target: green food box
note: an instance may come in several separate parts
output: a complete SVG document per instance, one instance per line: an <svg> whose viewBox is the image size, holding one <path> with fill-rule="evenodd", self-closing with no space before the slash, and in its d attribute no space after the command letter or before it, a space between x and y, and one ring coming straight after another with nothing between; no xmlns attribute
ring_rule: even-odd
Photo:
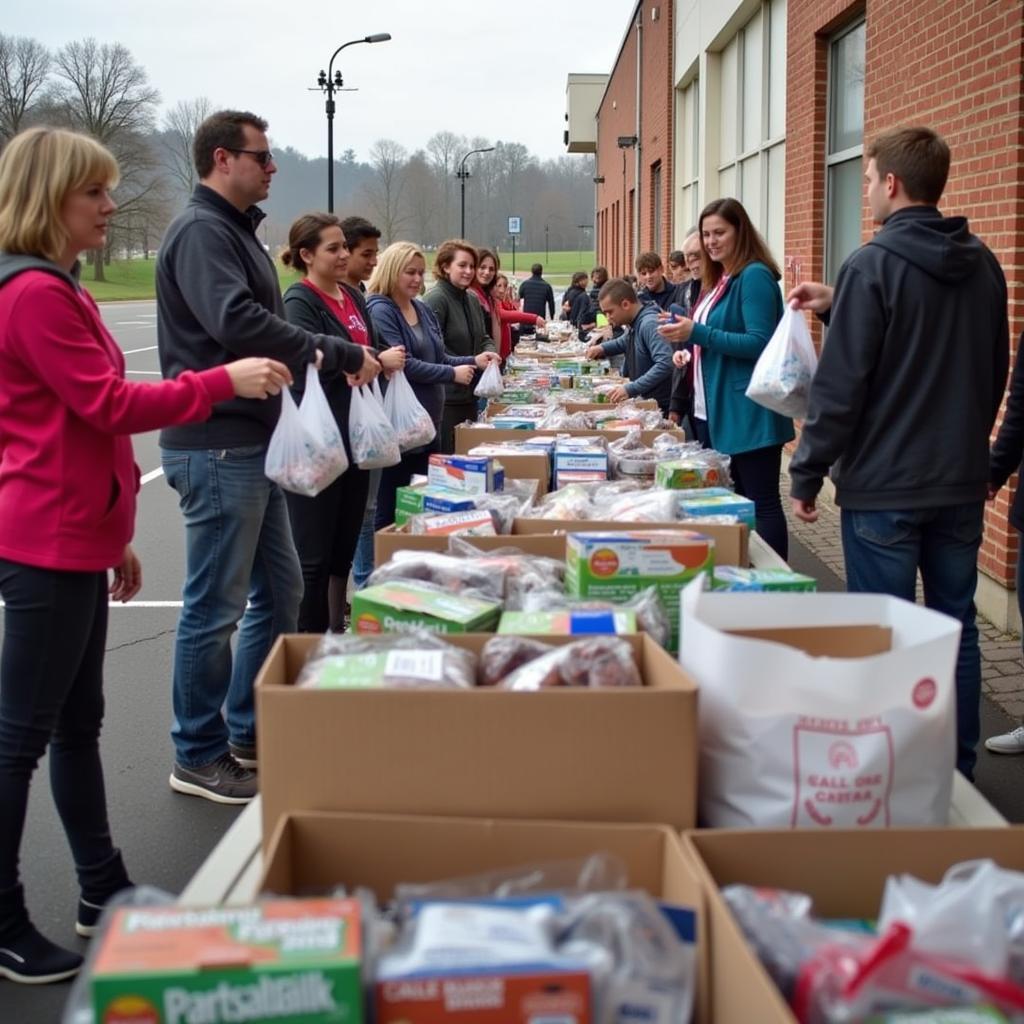
<svg viewBox="0 0 1024 1024"><path fill-rule="evenodd" d="M404 486L396 489L395 526L403 526L412 516L427 512L443 513L476 509L476 501L474 496L447 488L420 484Z"/></svg>
<svg viewBox="0 0 1024 1024"><path fill-rule="evenodd" d="M394 581L359 590L353 595L351 617L353 633L374 634L409 631L414 628L424 628L440 634L495 631L502 609L502 604L448 593L414 581Z"/></svg>
<svg viewBox="0 0 1024 1024"><path fill-rule="evenodd" d="M248 1024L359 1024L362 1020L360 907L355 899L283 899L265 901L253 906L192 909L175 906L122 908L114 912L92 968L91 988L94 1013L97 1024L179 1024L237 1022Z"/></svg>
<svg viewBox="0 0 1024 1024"><path fill-rule="evenodd" d="M717 566L713 572L712 589L730 591L748 591L805 592L817 590L817 584L814 578L790 570L769 568L761 569L732 566Z"/></svg>
<svg viewBox="0 0 1024 1024"><path fill-rule="evenodd" d="M566 541L566 592L573 597L605 599L615 603L623 603L642 590L655 585L668 614L671 632L669 650L676 653L679 641L680 589L702 572L711 572L714 567L714 541L708 536L692 531L638 531L570 533Z"/></svg>
<svg viewBox="0 0 1024 1024"><path fill-rule="evenodd" d="M684 458L662 461L657 464L655 474L655 486L660 488L679 489L717 487L722 483L719 467L702 459Z"/></svg>
<svg viewBox="0 0 1024 1024"><path fill-rule="evenodd" d="M636 613L628 609L601 610L595 609L564 609L542 612L505 611L502 615L497 632L501 634L528 635L558 635L632 634L637 632Z"/></svg>

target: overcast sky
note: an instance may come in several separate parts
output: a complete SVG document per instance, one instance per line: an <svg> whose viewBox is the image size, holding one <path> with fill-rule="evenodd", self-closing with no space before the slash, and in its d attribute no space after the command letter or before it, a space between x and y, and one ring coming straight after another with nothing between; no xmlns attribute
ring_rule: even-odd
<svg viewBox="0 0 1024 1024"><path fill-rule="evenodd" d="M145 68L165 107L205 94L217 105L252 109L269 120L275 146L289 145L311 156L326 154L326 121L323 95L308 91L337 46L375 32L391 32L391 42L349 47L338 58L346 85L360 91L339 93L335 127L335 153L351 147L364 160L374 139L390 136L410 149L422 147L433 132L443 130L523 143L540 158L561 156L566 76L569 72L609 72L634 4L633 0L590 0L583 4L557 0L531 0L459 2L452 0L345 0L283 4L259 0L102 0L97 4L76 0L6 2L0 33L32 36L51 48L92 35L102 42L122 42Z"/></svg>

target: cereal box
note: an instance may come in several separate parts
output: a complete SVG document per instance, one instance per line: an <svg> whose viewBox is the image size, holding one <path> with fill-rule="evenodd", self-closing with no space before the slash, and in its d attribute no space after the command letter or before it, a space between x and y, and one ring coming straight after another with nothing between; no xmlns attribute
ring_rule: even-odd
<svg viewBox="0 0 1024 1024"><path fill-rule="evenodd" d="M472 510L476 508L475 496L443 487L421 486L411 486L398 487L396 491L395 524L402 527L411 516L427 512L446 513Z"/></svg>
<svg viewBox="0 0 1024 1024"><path fill-rule="evenodd" d="M394 581L356 591L352 598L351 623L353 633L372 634L407 631L417 628L424 628L439 634L493 631L497 626L502 608L502 604L450 593L413 581Z"/></svg>
<svg viewBox="0 0 1024 1024"><path fill-rule="evenodd" d="M494 459L435 453L429 456L428 477L429 485L445 487L455 490L470 493L483 493L503 490L504 474L502 467Z"/></svg>

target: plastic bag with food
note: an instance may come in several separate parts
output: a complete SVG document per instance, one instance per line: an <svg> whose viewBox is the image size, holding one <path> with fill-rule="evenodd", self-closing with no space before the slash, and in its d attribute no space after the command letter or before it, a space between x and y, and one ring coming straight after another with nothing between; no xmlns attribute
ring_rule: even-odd
<svg viewBox="0 0 1024 1024"><path fill-rule="evenodd" d="M499 684L502 689L517 691L529 691L559 687L617 688L643 685L640 673L633 656L632 646L625 640L612 636L593 636L585 640L567 644L524 664L509 675Z"/></svg>

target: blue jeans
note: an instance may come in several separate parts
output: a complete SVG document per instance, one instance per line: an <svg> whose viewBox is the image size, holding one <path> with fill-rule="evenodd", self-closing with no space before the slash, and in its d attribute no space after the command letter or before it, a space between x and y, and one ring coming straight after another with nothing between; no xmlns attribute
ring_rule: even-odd
<svg viewBox="0 0 1024 1024"><path fill-rule="evenodd" d="M367 501L355 553L352 572L355 589L363 588L375 567L374 538L377 498L382 472L379 468L370 472L369 489Z"/></svg>
<svg viewBox="0 0 1024 1024"><path fill-rule="evenodd" d="M295 631L303 584L283 494L264 474L265 445L213 450L162 449L162 464L168 484L177 491L186 526L186 577L183 592L183 607L177 628L173 674L173 738L178 763L191 769L209 763L227 751L228 741L242 747L256 744L253 681L277 634ZM233 659L231 639L237 627L239 634Z"/></svg>
<svg viewBox="0 0 1024 1024"><path fill-rule="evenodd" d="M914 602L917 570L921 573L926 606L961 621L962 630L956 670L957 714L957 767L967 778L972 780L980 731L981 664L974 601L977 578L977 559L982 537L984 505L981 501L930 509L870 511L842 510L842 536L848 591L885 593Z"/></svg>

